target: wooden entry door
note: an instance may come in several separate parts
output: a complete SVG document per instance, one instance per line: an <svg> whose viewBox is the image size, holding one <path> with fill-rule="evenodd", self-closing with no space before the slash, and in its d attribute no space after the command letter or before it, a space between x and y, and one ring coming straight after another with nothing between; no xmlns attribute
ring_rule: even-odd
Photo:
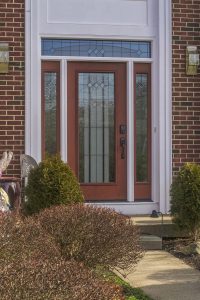
<svg viewBox="0 0 200 300"><path fill-rule="evenodd" d="M70 62L68 62L68 77L67 79L68 95L67 99L68 103L68 160L69 164L74 171L79 181L86 200L110 201L111 200L127 200L127 128L126 111L127 107L126 102L126 63Z"/></svg>

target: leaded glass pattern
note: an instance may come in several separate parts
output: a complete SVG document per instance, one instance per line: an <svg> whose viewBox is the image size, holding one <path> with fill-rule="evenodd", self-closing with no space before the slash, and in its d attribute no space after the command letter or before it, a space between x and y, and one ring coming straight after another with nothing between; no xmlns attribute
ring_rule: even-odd
<svg viewBox="0 0 200 300"><path fill-rule="evenodd" d="M79 179L81 183L110 183L115 181L115 137L114 139L115 131L114 129L115 125L115 119L114 115L115 107L114 84L114 73L78 73L78 91L79 113Z"/></svg>
<svg viewBox="0 0 200 300"><path fill-rule="evenodd" d="M146 74L137 74L136 77L136 181L139 182L147 182L148 180L148 124L148 75Z"/></svg>
<svg viewBox="0 0 200 300"><path fill-rule="evenodd" d="M114 40L88 40L84 39L80 40L70 39L52 39L42 38L42 55L49 56L74 56L97 57L119 57L142 58L151 58L151 42L145 41L136 41Z"/></svg>
<svg viewBox="0 0 200 300"><path fill-rule="evenodd" d="M56 93L56 88L57 74L53 72L45 72L44 75L44 94L45 100L44 98L45 104L44 102L45 114L45 152L51 155L56 153L57 152L56 145L56 98L57 100Z"/></svg>

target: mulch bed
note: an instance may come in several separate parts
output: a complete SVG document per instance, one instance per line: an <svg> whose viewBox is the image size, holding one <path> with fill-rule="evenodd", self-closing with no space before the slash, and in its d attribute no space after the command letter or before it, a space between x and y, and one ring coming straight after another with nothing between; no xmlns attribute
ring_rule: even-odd
<svg viewBox="0 0 200 300"><path fill-rule="evenodd" d="M191 240L187 239L164 239L163 242L163 249L167 251L176 257L182 260L187 264L191 266L200 271L200 256L199 254L189 253L183 253L183 249L189 245L190 243L191 245Z"/></svg>

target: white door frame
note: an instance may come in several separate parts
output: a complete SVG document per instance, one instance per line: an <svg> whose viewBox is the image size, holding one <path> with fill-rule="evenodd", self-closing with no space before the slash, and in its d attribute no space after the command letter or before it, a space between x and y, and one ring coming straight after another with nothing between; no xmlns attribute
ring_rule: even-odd
<svg viewBox="0 0 200 300"><path fill-rule="evenodd" d="M127 70L129 75L128 85L127 89L128 93L128 99L133 99L133 90L130 86L133 81L131 77L134 62L148 62L152 63L152 103L154 107L152 115L152 131L153 135L152 140L153 147L157 147L152 152L152 169L155 174L152 178L155 178L152 186L153 204L143 203L140 204L132 202L134 193L133 184L133 160L131 156L132 143L129 136L129 144L128 153L130 165L128 163L128 202L124 205L129 205L127 210L122 207L115 208L126 213L149 213L151 208L154 207L164 213L168 212L170 205L169 189L172 177L172 157L171 152L172 146L171 123L172 117L171 72L171 0L166 1L158 0L159 20L158 32L156 37L142 37L142 40L152 40L152 55L152 60L134 59L121 59L116 60L126 62L128 66ZM41 37L51 37L44 34L40 35L39 23L40 14L38 12L38 0L26 0L25 15L25 55L26 67L25 99L26 103L25 108L25 152L35 157L37 161L41 161L41 82L40 78L41 70ZM76 57L46 57L46 59L61 60L61 74L65 84L61 86L62 108L61 122L62 126L62 139L61 149L63 157L66 161L67 150L66 137L66 121L64 115L67 108L64 99L66 99L66 85L67 60L86 60L86 58ZM128 134L133 136L133 129L131 111L133 111L132 105L129 101L128 108L128 116L129 128ZM134 40L134 37L118 35L115 39L123 39ZM75 38L94 38L94 36L80 36L76 35ZM68 36L57 36L57 38L67 38ZM114 37L106 35L106 39ZM105 57L102 60L98 58L99 61L106 61ZM109 59L109 61L115 61L115 59ZM98 59L93 58L95 62Z"/></svg>
<svg viewBox="0 0 200 300"><path fill-rule="evenodd" d="M42 56L41 59L47 61L60 61L61 67L61 88L60 86L61 94L61 105L60 109L61 113L61 131L60 135L61 145L61 155L63 160L67 162L68 161L67 156L67 63L71 61L96 62L122 62L126 63L127 69L127 142L127 202L134 202L134 143L134 87L134 63L148 63L152 64L152 59L138 59L116 58L104 58L76 57L60 57ZM155 177L156 175L154 171L155 169L152 164L152 188L157 181ZM152 143L152 154L159 152L157 151L155 146L156 144ZM156 196L152 194L153 203ZM151 95L151 99L155 99L154 95ZM152 111L154 106L156 105L152 105ZM151 190L155 191L155 187Z"/></svg>

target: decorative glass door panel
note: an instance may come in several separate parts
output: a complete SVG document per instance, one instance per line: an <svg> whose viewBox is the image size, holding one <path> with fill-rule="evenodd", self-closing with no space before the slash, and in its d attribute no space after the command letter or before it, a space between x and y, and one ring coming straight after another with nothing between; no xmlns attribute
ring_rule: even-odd
<svg viewBox="0 0 200 300"><path fill-rule="evenodd" d="M150 90L151 82L151 68L150 64L135 64L135 199L142 200L151 200L151 88Z"/></svg>
<svg viewBox="0 0 200 300"><path fill-rule="evenodd" d="M42 75L41 73L42 79L41 86L42 96L41 94L42 102L42 157L44 158L46 153L52 155L60 152L60 63L52 61L43 61L42 64Z"/></svg>
<svg viewBox="0 0 200 300"><path fill-rule="evenodd" d="M54 72L45 72L44 75L44 91L45 101L44 105L45 113L45 134L46 132L45 139L45 152L47 152L52 155L56 153L57 149L56 148L56 80L56 75L58 75Z"/></svg>
<svg viewBox="0 0 200 300"><path fill-rule="evenodd" d="M147 103L148 99L147 86L148 75L146 74L136 74L136 130L136 182L147 182L148 180L148 164L147 166L148 158L148 147L147 143L148 137L148 107Z"/></svg>
<svg viewBox="0 0 200 300"><path fill-rule="evenodd" d="M114 83L114 73L78 73L78 89L79 111L79 181L82 183L108 183L115 182L115 106Z"/></svg>
<svg viewBox="0 0 200 300"><path fill-rule="evenodd" d="M126 148L123 148L124 154L122 157L121 137L126 141L126 130L123 134L120 130L122 123L126 128L126 65L122 63L98 63L70 62L68 65L68 160L70 165L75 172L81 184L81 187L85 196L86 200L126 200Z"/></svg>

